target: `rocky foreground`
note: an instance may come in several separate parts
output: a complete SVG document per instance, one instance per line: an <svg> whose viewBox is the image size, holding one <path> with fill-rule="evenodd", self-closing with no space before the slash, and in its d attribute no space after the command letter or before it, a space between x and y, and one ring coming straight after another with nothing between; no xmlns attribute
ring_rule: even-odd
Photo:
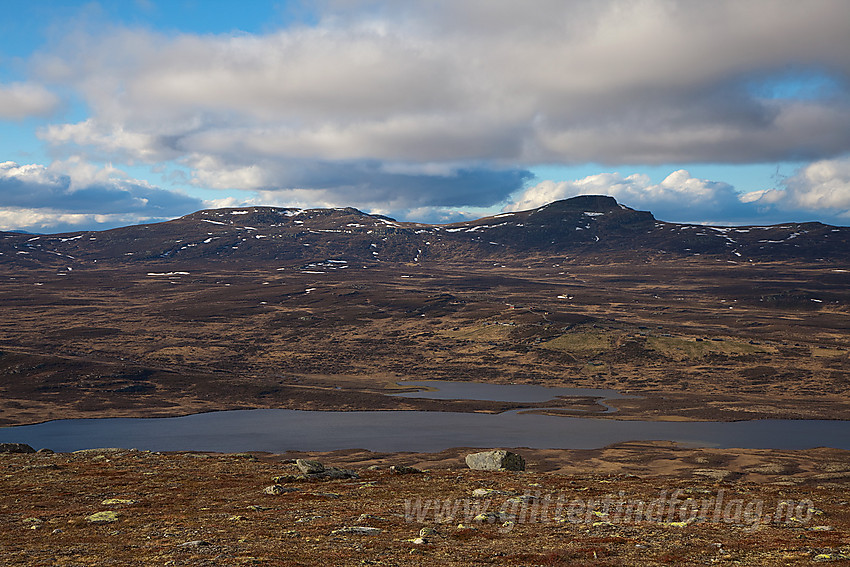
<svg viewBox="0 0 850 567"><path fill-rule="evenodd" d="M526 471L471 470L463 449L428 455L374 453L354 451L307 455L159 453L120 449L96 449L67 454L41 453L0 453L0 565L682 565L719 563L743 565L850 564L850 452L822 449L807 451L724 451L626 443L599 451L517 451L525 457Z"/></svg>

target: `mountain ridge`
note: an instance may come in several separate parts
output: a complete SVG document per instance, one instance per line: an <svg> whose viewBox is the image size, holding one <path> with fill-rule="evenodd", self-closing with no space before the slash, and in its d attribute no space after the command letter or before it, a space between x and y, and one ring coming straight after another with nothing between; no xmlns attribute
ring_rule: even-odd
<svg viewBox="0 0 850 567"><path fill-rule="evenodd" d="M205 262L324 262L337 259L337 268L348 262L421 263L431 261L525 261L533 257L565 255L587 258L628 259L636 254L653 255L708 256L737 262L793 259L842 262L850 260L850 228L816 223L786 223L775 225L722 227L659 221L649 212L630 209L609 196L591 195L556 201L535 209L503 213L473 220L444 224L429 224L401 221L349 207L305 209L259 206L201 210L169 221L104 230L38 235L0 232L0 264L20 266L75 266L97 263L101 265L200 263Z"/></svg>

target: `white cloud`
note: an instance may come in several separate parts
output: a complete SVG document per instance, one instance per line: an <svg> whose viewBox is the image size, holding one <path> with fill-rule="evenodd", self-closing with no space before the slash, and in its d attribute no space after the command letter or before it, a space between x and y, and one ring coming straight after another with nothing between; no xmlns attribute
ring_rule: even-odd
<svg viewBox="0 0 850 567"><path fill-rule="evenodd" d="M141 222L152 219L162 220L201 209L203 204L200 200L178 193L161 189L131 178L114 167L97 167L78 158L72 158L64 162L55 162L48 167L37 164L20 165L14 162L0 162L0 211L2 215L2 229L46 230L50 228L71 227L86 225L110 228L125 223Z"/></svg>
<svg viewBox="0 0 850 567"><path fill-rule="evenodd" d="M221 160L209 155L196 155L187 161L191 164L194 175L192 182L197 185L214 189L240 189L251 190L260 189L273 184L273 176L262 167L256 164L241 166L228 165Z"/></svg>
<svg viewBox="0 0 850 567"><path fill-rule="evenodd" d="M817 161L802 167L793 174L781 181L782 188L754 192L744 195L742 199L764 209L773 208L778 210L807 212L815 218L831 217L845 223L850 219L850 158Z"/></svg>
<svg viewBox="0 0 850 567"><path fill-rule="evenodd" d="M22 83L18 82L6 85L0 84L0 119L11 119L16 120L36 116L44 116L50 114L59 105L59 98L44 87L33 83Z"/></svg>
<svg viewBox="0 0 850 567"><path fill-rule="evenodd" d="M92 117L82 122L71 124L50 124L39 132L40 137L57 146L77 147L84 148L89 147L98 149L105 155L123 158L130 162L139 161L150 163L176 158L182 153L169 147L165 141L167 132L152 133L126 128L118 124L105 125Z"/></svg>
<svg viewBox="0 0 850 567"><path fill-rule="evenodd" d="M846 212L850 211L850 158L841 160L824 160L813 163L801 169L795 175L783 181L787 191L791 196L792 204L803 209L814 210L830 209Z"/></svg>
<svg viewBox="0 0 850 567"><path fill-rule="evenodd" d="M0 208L0 230L6 231L17 230L39 233L46 233L67 232L77 230L102 230L127 225L168 220L168 217L152 217L135 214L108 214L70 213L41 208L36 209L24 208Z"/></svg>
<svg viewBox="0 0 850 567"><path fill-rule="evenodd" d="M619 173L603 173L572 181L554 182L550 180L543 181L519 194L516 200L505 207L504 211L514 211L532 209L553 201L580 195L608 195L633 208L650 210L659 218L666 220L686 220L707 219L738 216L742 207L739 195L730 184L691 177L686 169L673 172L658 184L653 184L648 176L639 174L624 176Z"/></svg>
<svg viewBox="0 0 850 567"><path fill-rule="evenodd" d="M254 198L239 198L231 196L218 199L210 199L204 201L204 208L207 209L229 208L249 206L276 206L272 203L262 202Z"/></svg>
<svg viewBox="0 0 850 567"><path fill-rule="evenodd" d="M20 165L12 161L0 162L0 181L18 181L29 184L40 185L46 185L58 182L56 178L48 172L47 168L38 164Z"/></svg>
<svg viewBox="0 0 850 567"><path fill-rule="evenodd" d="M685 170L674 171L659 183L652 183L648 176L639 174L625 176L618 173L603 173L576 180L555 182L550 180L544 180L518 194L503 210L508 211L528 210L558 200L580 195L600 194L613 196L620 202L634 208L652 211L660 220L680 222L755 224L819 220L829 223L842 225L850 222L850 157L817 161L799 168L794 174L779 181L778 187L743 193L737 192L734 187L724 182L695 178Z"/></svg>
<svg viewBox="0 0 850 567"><path fill-rule="evenodd" d="M436 0L427 3L346 1L321 3L320 23L257 35L167 35L117 28L94 36L72 35L57 52L38 59L44 77L77 90L92 110L92 117L76 124L55 124L41 133L55 148L107 159L176 160L192 168L197 182L212 187L266 190L314 190L317 201L373 203L390 198L398 207L492 205L523 185L517 170L539 164L737 162L829 158L850 151L850 59L844 56L850 31L850 3L840 0L727 0L710 2L541 0L518 2L503 0ZM405 167L442 168L449 162L453 171L494 168L506 173L491 194L476 188L466 191L465 202L456 204L458 185L443 183L450 176L434 174L434 188L389 192L387 172ZM797 71L815 71L835 79L836 90L828 96L799 100L765 97L752 87L754 80L782 80ZM328 175L324 168L333 162L333 172L354 171L354 181ZM426 198L416 195L419 190L433 192Z"/></svg>

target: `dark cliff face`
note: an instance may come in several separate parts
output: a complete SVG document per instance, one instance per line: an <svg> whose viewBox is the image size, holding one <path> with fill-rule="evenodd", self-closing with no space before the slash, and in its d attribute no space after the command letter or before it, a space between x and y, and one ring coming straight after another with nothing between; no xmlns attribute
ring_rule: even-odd
<svg viewBox="0 0 850 567"><path fill-rule="evenodd" d="M359 262L398 262L402 263L486 261L521 262L538 255L565 255L628 260L637 253L719 256L732 261L795 259L810 261L844 261L850 258L850 230L816 223L793 223L764 227L712 227L658 222L650 212L632 210L611 197L590 195L557 201L533 210L505 213L472 221L442 225L429 225L396 221L388 217L368 214L353 208L309 209L250 207L199 211L165 223L55 235L27 235L0 232L0 264L15 267L71 267L83 265L169 264L194 265L223 262L266 266L271 262L311 262L333 260Z"/></svg>

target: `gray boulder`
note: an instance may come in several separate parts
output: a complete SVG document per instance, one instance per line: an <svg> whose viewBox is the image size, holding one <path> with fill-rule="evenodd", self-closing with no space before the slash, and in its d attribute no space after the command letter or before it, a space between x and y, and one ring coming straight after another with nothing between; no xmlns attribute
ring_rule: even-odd
<svg viewBox="0 0 850 567"><path fill-rule="evenodd" d="M362 535L375 535L379 534L383 531L379 528L364 526L348 526L331 531L331 535L343 535L347 534Z"/></svg>
<svg viewBox="0 0 850 567"><path fill-rule="evenodd" d="M0 453L34 453L36 452L34 448L27 444L19 443L0 443Z"/></svg>
<svg viewBox="0 0 850 567"><path fill-rule="evenodd" d="M302 474L300 477L293 477L289 480L326 480L359 478L356 472L346 469L342 469L334 467L327 467L318 461L303 459L296 459L296 465ZM286 477L275 477L275 479L284 480Z"/></svg>
<svg viewBox="0 0 850 567"><path fill-rule="evenodd" d="M274 484L263 489L263 493L271 495L279 495L291 492L297 492L299 489L291 487L285 487L279 484Z"/></svg>
<svg viewBox="0 0 850 567"><path fill-rule="evenodd" d="M324 471L315 476L319 478L330 479L352 479L359 478L359 475L354 471L347 469L342 469L334 467L326 467Z"/></svg>
<svg viewBox="0 0 850 567"><path fill-rule="evenodd" d="M389 468L392 473L397 474L421 474L424 472L417 468L409 466L401 465L393 465L389 467Z"/></svg>
<svg viewBox="0 0 850 567"><path fill-rule="evenodd" d="M296 465L301 472L306 475L314 474L318 474L324 472L325 468L323 464L317 461L313 460L301 459L296 459Z"/></svg>
<svg viewBox="0 0 850 567"><path fill-rule="evenodd" d="M495 450L493 451L486 451L467 455L465 460L468 467L473 470L497 471L497 470L520 471L525 471L525 460L520 455L504 450Z"/></svg>

